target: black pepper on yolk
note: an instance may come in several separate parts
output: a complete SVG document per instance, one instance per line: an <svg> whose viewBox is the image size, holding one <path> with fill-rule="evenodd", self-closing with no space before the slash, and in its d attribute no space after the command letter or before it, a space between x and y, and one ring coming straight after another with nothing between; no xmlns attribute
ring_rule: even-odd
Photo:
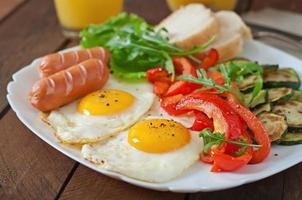
<svg viewBox="0 0 302 200"><path fill-rule="evenodd" d="M175 150L189 143L191 138L189 130L179 123L172 120L160 119L151 119L145 120L137 123L132 127L131 127L128 133L128 143L137 149L149 153L162 153Z"/></svg>
<svg viewBox="0 0 302 200"><path fill-rule="evenodd" d="M134 96L124 91L112 89L107 89L105 90L99 90L89 94L82 99L78 105L77 109L81 114L90 115L108 115L117 113L122 111L126 109L132 105L134 101Z"/></svg>

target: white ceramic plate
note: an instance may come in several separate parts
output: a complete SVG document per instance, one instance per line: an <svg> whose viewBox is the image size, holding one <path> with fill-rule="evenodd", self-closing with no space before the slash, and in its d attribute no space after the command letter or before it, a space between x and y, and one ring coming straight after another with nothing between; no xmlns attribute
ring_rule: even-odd
<svg viewBox="0 0 302 200"><path fill-rule="evenodd" d="M106 171L98 168L94 165L82 158L78 149L73 148L59 144L53 135L52 130L40 121L38 113L29 103L27 99L28 92L35 81L39 79L36 68L41 59L36 59L29 65L24 67L13 75L13 80L8 85L7 89L8 91L7 98L12 108L16 113L19 119L35 134L50 145L67 156L90 168L108 176L139 186L151 189L164 191L185 192L212 191L230 188L251 182L259 180L277 173L290 167L302 161L302 145L288 146L273 146L271 153L268 159L261 163L256 165L248 165L235 172L227 173L210 173L210 165L203 164L198 162L180 176L172 181L158 184L143 182L115 173ZM292 67L302 76L302 61L281 51L256 41L252 41L245 44L244 50L242 56L267 64L279 64L285 67Z"/></svg>

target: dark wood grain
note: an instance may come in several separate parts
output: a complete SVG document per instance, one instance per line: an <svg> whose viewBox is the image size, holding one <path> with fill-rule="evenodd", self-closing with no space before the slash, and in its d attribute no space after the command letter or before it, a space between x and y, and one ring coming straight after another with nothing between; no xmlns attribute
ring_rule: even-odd
<svg viewBox="0 0 302 200"><path fill-rule="evenodd" d="M299 164L289 169L284 172L284 200L301 200L302 198L302 163Z"/></svg>
<svg viewBox="0 0 302 200"><path fill-rule="evenodd" d="M282 199L283 189L283 173L280 173L273 176L260 181L255 182L250 184L244 185L236 188L220 191L204 193L200 193L192 194L190 195L189 200L216 200L227 199L229 198L233 200L265 200L280 200Z"/></svg>
<svg viewBox="0 0 302 200"><path fill-rule="evenodd" d="M11 13L19 6L27 0L1 0L0 3L0 21L2 20Z"/></svg>
<svg viewBox="0 0 302 200"><path fill-rule="evenodd" d="M118 200L121 199L134 200L139 199L146 200L159 199L166 200L170 199L177 200L184 199L185 195L183 194L167 192L162 192L154 191L137 187L118 180L113 179L98 173L84 166L80 165L72 177L70 182L65 189L61 196L60 200L75 200L79 199L83 200L98 199L114 199Z"/></svg>
<svg viewBox="0 0 302 200"><path fill-rule="evenodd" d="M256 10L263 9L261 8L271 7L279 9L292 11L297 12L302 12L302 4L301 0L252 0L251 9Z"/></svg>
<svg viewBox="0 0 302 200"><path fill-rule="evenodd" d="M1 23L0 30L0 84L0 112L7 106L6 95L6 86L13 73L25 65L30 63L33 59L49 52L53 51L66 42L66 39L62 36L60 27L55 16L55 12L53 6L53 1L47 0L31 0L20 8L18 11Z"/></svg>
<svg viewBox="0 0 302 200"><path fill-rule="evenodd" d="M65 156L51 147L28 130L17 118L13 111L9 111L0 121L1 132L0 137L0 199L53 199L57 194L73 166L75 162Z"/></svg>

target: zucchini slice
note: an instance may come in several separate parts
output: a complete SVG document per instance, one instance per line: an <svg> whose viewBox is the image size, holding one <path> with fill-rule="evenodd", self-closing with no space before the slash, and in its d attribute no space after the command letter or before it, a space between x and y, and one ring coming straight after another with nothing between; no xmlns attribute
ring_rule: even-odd
<svg viewBox="0 0 302 200"><path fill-rule="evenodd" d="M292 88L289 88L283 87L281 88L276 88L268 89L268 102L272 102L277 103L277 102L279 103L288 101L294 94L294 92Z"/></svg>
<svg viewBox="0 0 302 200"><path fill-rule="evenodd" d="M286 118L287 123L289 127L294 128L302 128L302 102L296 101L292 100L294 101L289 101L285 103L281 104L279 104L273 107L272 111L277 114L284 115Z"/></svg>
<svg viewBox="0 0 302 200"><path fill-rule="evenodd" d="M275 64L266 64L264 65L260 65L262 66L264 71L273 70L277 70L279 67L279 65Z"/></svg>
<svg viewBox="0 0 302 200"><path fill-rule="evenodd" d="M302 144L302 132L289 132L285 134L281 137L279 144L284 145L291 145Z"/></svg>
<svg viewBox="0 0 302 200"><path fill-rule="evenodd" d="M238 87L241 91L247 91L249 89L253 88L255 85L256 80L257 82L257 76L255 75L251 75L247 77L243 80L237 83L236 83Z"/></svg>
<svg viewBox="0 0 302 200"><path fill-rule="evenodd" d="M264 83L265 87L271 88L282 87L287 87L295 89L298 89L300 86L300 80L298 75L295 70L294 70L290 68L281 68L283 69L273 70L264 70Z"/></svg>
<svg viewBox="0 0 302 200"><path fill-rule="evenodd" d="M258 115L258 116L269 136L271 142L279 140L282 136L283 134L287 132L287 124L284 116L279 115L272 113L265 112Z"/></svg>
<svg viewBox="0 0 302 200"><path fill-rule="evenodd" d="M258 114L265 112L270 112L272 108L270 103L266 103L266 104L259 105L257 106L253 109L253 113L256 115L260 115Z"/></svg>
<svg viewBox="0 0 302 200"><path fill-rule="evenodd" d="M267 90L261 90L255 97L252 101L253 102L250 102L252 98L252 93L245 94L244 97L246 104L247 106L248 104L250 108L253 108L260 104L262 104L266 102L267 98Z"/></svg>
<svg viewBox="0 0 302 200"><path fill-rule="evenodd" d="M289 99L292 100L301 101L302 103L302 91L298 90L294 90L293 92L293 96Z"/></svg>

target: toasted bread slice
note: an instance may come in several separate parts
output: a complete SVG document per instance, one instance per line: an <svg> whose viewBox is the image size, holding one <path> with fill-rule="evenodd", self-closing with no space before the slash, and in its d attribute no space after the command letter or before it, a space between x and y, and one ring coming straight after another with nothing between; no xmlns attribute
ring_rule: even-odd
<svg viewBox="0 0 302 200"><path fill-rule="evenodd" d="M215 47L218 51L220 56L219 61L222 62L230 59L235 57L240 53L242 49L243 41L252 38L250 29L246 26L240 17L235 12L231 11L220 11L216 13L215 14L215 15L219 23L219 32L218 34L219 36L213 46L214 49Z"/></svg>
<svg viewBox="0 0 302 200"><path fill-rule="evenodd" d="M205 7L201 4L190 4L183 7L174 12L161 22L156 28L157 29L164 27L168 30L168 36L171 42L184 49L189 49L194 46L206 43L210 38L218 32L219 26L218 21L215 16L213 12Z"/></svg>

